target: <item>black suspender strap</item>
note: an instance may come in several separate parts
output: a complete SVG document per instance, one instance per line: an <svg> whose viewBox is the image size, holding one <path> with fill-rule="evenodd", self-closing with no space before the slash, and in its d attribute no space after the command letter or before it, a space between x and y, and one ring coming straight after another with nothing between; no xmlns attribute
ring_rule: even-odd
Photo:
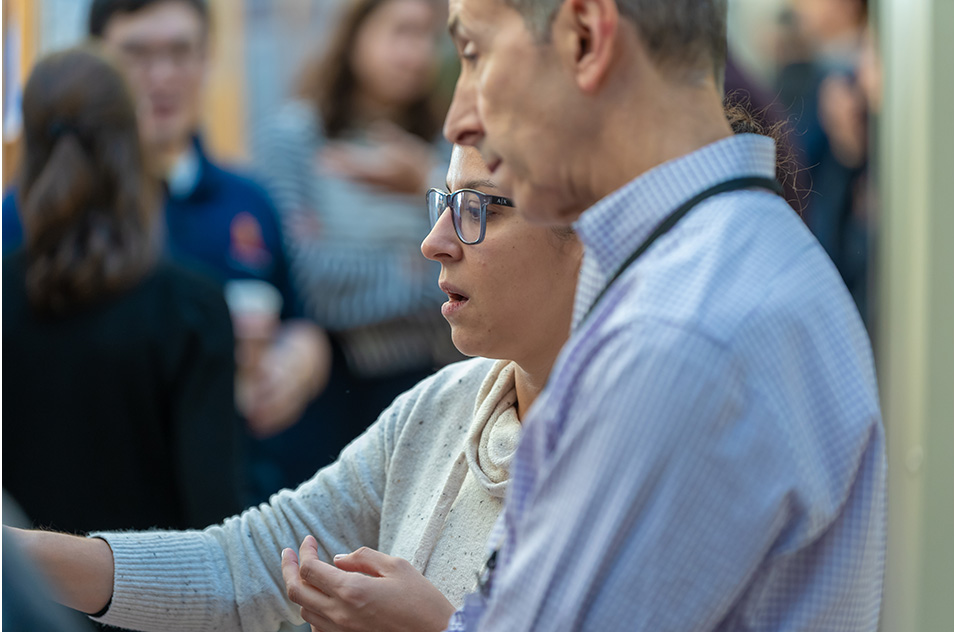
<svg viewBox="0 0 956 632"><path fill-rule="evenodd" d="M633 262L637 260L656 240L667 232L683 218L689 211L709 197L731 191L754 187L768 189L778 194L782 194L782 187L775 179L765 177L752 176L732 179L717 184L701 192L687 201L668 215L638 247L617 270L594 301L582 321L588 317L613 284Z"/></svg>

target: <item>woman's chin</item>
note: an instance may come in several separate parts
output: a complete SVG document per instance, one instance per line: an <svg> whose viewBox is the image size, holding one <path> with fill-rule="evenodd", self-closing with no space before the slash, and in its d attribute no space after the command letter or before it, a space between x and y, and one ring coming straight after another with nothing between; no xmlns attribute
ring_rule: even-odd
<svg viewBox="0 0 956 632"><path fill-rule="evenodd" d="M465 356L472 357L482 356L487 357L486 352L486 345L482 345L476 341L473 337L462 331L458 328L452 327L452 341L456 348Z"/></svg>
<svg viewBox="0 0 956 632"><path fill-rule="evenodd" d="M467 336L461 331L452 330L452 341L456 348L464 355L470 357L481 357L491 359L505 359L512 360L515 358L503 352L500 344L495 344L487 339L483 340L478 340L473 336Z"/></svg>

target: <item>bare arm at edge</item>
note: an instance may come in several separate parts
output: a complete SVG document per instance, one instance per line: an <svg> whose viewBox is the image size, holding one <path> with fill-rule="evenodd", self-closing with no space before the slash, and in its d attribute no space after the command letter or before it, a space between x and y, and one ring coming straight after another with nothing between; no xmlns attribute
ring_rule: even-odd
<svg viewBox="0 0 956 632"><path fill-rule="evenodd" d="M34 562L53 590L55 599L64 605L88 614L98 613L106 607L112 596L114 571L112 551L106 541L98 538L90 538L62 533L34 530L25 530L4 526L4 539L11 538L21 548L28 559Z"/></svg>

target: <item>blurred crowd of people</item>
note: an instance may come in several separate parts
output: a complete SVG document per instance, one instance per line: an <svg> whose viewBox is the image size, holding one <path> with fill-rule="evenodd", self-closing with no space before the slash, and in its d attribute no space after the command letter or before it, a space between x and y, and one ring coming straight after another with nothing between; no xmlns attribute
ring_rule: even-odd
<svg viewBox="0 0 956 632"><path fill-rule="evenodd" d="M801 169L801 190L805 191L805 221L835 263L867 323L872 322L871 261L877 210L870 177L870 118L880 107L880 73L873 30L868 27L868 0L794 0L791 10L781 16L780 68L774 88L777 97L793 122L797 161Z"/></svg>
<svg viewBox="0 0 956 632"><path fill-rule="evenodd" d="M24 89L23 164L3 203L3 348L6 431L4 487L34 525L64 530L203 527L308 479L365 429L394 398L460 355L439 309L438 264L423 257L419 247L429 228L423 192L444 182L451 149L440 133L449 91L439 83L446 7L436 0L356 0L345 2L322 56L304 66L296 95L253 129L252 163L242 168L225 166L207 152L199 124L212 23L204 0L93 0L89 18L89 44L41 59ZM879 110L880 72L865 0L791 0L779 17L774 84L757 81L730 60L726 92L784 131L779 151L793 157L785 185L789 200L827 251L868 323L873 319L870 274L877 207L872 191L870 117Z"/></svg>
<svg viewBox="0 0 956 632"><path fill-rule="evenodd" d="M32 76L25 93L24 166L3 204L4 298L4 361L7 367L8 419L31 419L31 424L8 424L5 487L38 525L76 531L93 527L200 527L295 485L329 462L399 394L444 364L459 358L441 314L436 265L423 259L418 247L428 227L422 192L443 179L449 150L439 142L443 98L435 89L443 6L429 0L366 1L345 5L336 42L303 71L301 96L276 113L256 135L254 169L223 167L207 153L199 126L211 36L209 6L201 0L97 0L91 4L88 29L91 42L75 52L55 54ZM193 275L174 281L183 288L153 289L167 261ZM140 492L142 506L114 501Z"/></svg>
<svg viewBox="0 0 956 632"><path fill-rule="evenodd" d="M750 73L731 56L728 63L726 85L729 98L744 101L771 126L778 125L785 140L778 149L788 157L790 175L784 182L788 199L833 260L871 331L874 318L871 273L878 211L869 158L874 152L870 121L880 110L881 72L874 31L870 24L867 0L788 0L780 4L774 23L766 25L769 37L762 38L758 47L770 64L769 77Z"/></svg>

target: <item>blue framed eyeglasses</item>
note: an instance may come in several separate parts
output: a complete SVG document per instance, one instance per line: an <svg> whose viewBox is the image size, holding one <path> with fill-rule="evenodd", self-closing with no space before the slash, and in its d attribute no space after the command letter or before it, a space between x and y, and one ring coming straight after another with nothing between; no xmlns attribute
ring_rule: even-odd
<svg viewBox="0 0 956 632"><path fill-rule="evenodd" d="M511 207L515 206L511 199L499 196L488 195L472 189L462 189L449 193L433 187L426 194L426 198L431 226L436 224L446 208L450 208L456 233L461 242L468 245L478 244L485 238L487 208L489 204Z"/></svg>

